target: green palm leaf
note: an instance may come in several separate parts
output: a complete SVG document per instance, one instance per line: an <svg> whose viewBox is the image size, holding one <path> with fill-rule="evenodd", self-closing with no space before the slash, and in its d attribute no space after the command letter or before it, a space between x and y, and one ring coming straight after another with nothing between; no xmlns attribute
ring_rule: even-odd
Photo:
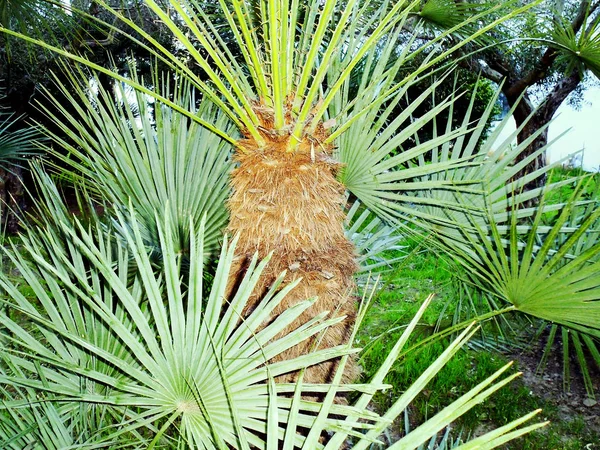
<svg viewBox="0 0 600 450"><path fill-rule="evenodd" d="M383 419L366 408L376 391L385 387L382 382L428 305L426 301L372 381L366 384L343 385L273 384L273 377L356 351L347 346L319 350L296 358L266 365L264 363L291 346L318 333L340 319L327 319L323 313L283 337L279 333L313 301L303 301L262 327L276 305L296 285L281 286L281 277L254 311L242 322L239 317L268 261L253 261L234 294L226 295L227 278L234 257L235 241L224 244L210 293L203 288L203 226L197 233L190 228L190 267L182 270L182 256L175 252L169 213L156 220L165 264L160 274L155 273L135 217L118 216L126 244L99 223L88 228L60 214L45 219L52 227L28 226L20 248L7 249L7 254L33 292L25 297L14 282L3 275L0 284L5 295L0 336L0 382L3 396L0 411L0 441L6 448L22 448L30 443L52 439L56 445L89 448L145 448L156 446L167 448L274 448L285 439L286 447L324 448L320 442L321 429L333 432L325 448L338 448L348 435L357 437L359 449L374 441L475 331L469 326L398 401ZM513 376L497 381L502 369L403 440L402 445L417 447L463 412L509 381ZM334 396L349 390L362 394L353 405L333 404ZM305 393L321 393L327 397L323 404L300 398ZM519 422L499 431L495 436L506 436ZM293 412L295 426L290 433L286 426ZM297 435L296 426L309 432Z"/></svg>
<svg viewBox="0 0 600 450"><path fill-rule="evenodd" d="M489 221L486 228L475 225L480 237L474 239L469 254L448 241L444 246L465 266L467 281L486 292L479 294L490 308L497 309L505 302L511 303L518 311L544 320L534 338L540 338L543 332L548 334L538 369L544 368L560 335L562 343L563 365L563 383L565 390L569 389L571 376L571 356L575 356L588 396L594 398L595 394L588 364L594 363L600 367L598 355L598 345L600 317L600 267L599 218L597 201L578 201L582 189L562 208L553 225L545 225L542 221L543 204L530 226L519 225L518 213L509 214L508 232L501 232L498 226ZM484 242L483 247L477 242Z"/></svg>
<svg viewBox="0 0 600 450"><path fill-rule="evenodd" d="M72 78L71 83L59 86L69 105L59 105L58 114L46 109L46 113L62 132L62 136L56 133L49 137L63 150L54 153L64 164L59 169L64 176L72 177L81 174L86 188L106 204L107 211L127 209L129 201L136 211L144 241L155 255L160 259L160 246L155 214L168 204L177 252L188 253L189 244L188 222L198 230L202 217L206 215L204 252L213 253L217 247L228 217L225 201L229 194L229 173L232 168L230 156L231 146L214 134L177 112L158 104L151 105L143 94L136 94L121 87L118 92L121 98L132 97L135 103L124 102L121 106L115 104L109 94L99 87L98 94L91 94L82 87L82 79L88 82L83 71L78 78ZM192 112L226 130L232 128L231 122L207 101L196 105L185 84L174 88L173 95ZM158 89L170 97L169 87L157 81Z"/></svg>
<svg viewBox="0 0 600 450"><path fill-rule="evenodd" d="M38 145L41 138L41 132L36 128L31 126L16 128L18 124L23 118L4 110L4 108L0 108L0 168L10 171L9 164L14 164L39 152ZM0 98L5 97L0 94Z"/></svg>
<svg viewBox="0 0 600 450"><path fill-rule="evenodd" d="M180 261L168 239L170 225L166 214L166 222L159 228L165 261L164 275L155 278L139 229L135 224L127 235L128 251L116 251L110 235L100 230L90 232L67 225L60 230L71 245L63 247L55 231L32 231L22 244L34 262L32 266L19 254L13 253L11 257L31 286L44 313L40 313L7 279L0 282L15 302L12 306L36 325L29 331L4 314L3 321L11 346L3 348L3 354L18 370L9 376L1 376L3 382L47 393L77 409L75 401L106 406L106 413L116 417L132 417L136 422L124 427L117 423L108 429L88 430L88 435L110 439L132 433L144 433L143 428L157 431L152 424L174 414L183 434L191 443L212 440L211 427L218 427L219 438L237 447L239 438L257 442L251 430L260 431L261 412L266 411L268 400L267 386L260 381L319 361L347 353L348 349L338 348L317 351L310 356L271 365L268 372L263 363L296 342L317 333L332 322L319 316L292 334L271 342L272 337L312 303L307 300L276 319L272 327L257 329L275 305L293 286L287 286L276 294L277 284L253 314L239 325L239 315L267 261L255 262L236 294L223 304L225 284L233 255L233 246L224 245L211 294L204 300L202 292L202 228L197 236L192 231L189 279L181 280ZM127 279L132 256L139 275L130 285ZM299 420L304 427L311 420L305 405L301 410ZM24 407L30 402L25 399L7 403L6 407ZM277 392L293 391L293 386L280 385ZM342 413L348 407L332 406L332 410ZM306 389L322 391L324 387L307 385ZM34 375L43 366L43 380ZM242 417L245 430L235 427ZM52 252L51 256L39 252L43 247ZM365 412L364 419L374 419L374 415ZM122 225L136 221L121 218ZM44 336L43 342L37 342L36 334Z"/></svg>
<svg viewBox="0 0 600 450"><path fill-rule="evenodd" d="M290 142L291 150L305 131L314 131L345 82L362 59L389 32L406 21L417 1L385 2L373 15L370 5L353 0L346 4L333 0L311 0L308 4L260 1L255 11L249 13L249 5L242 1L220 2L221 10L228 22L229 30L237 39L234 44L210 32L219 32L209 15L205 14L201 3L193 0L179 1L172 0L167 8L151 0L146 0L145 4L172 33L175 38L188 52L207 77L201 78L127 17L104 2L98 2L148 43L138 42L183 75L196 87L207 95L259 144L265 142L260 130L261 122L252 105L259 100L274 111L274 129L280 132L291 132L294 137ZM16 35L116 78L172 106L178 106L165 97L155 93L133 80L111 72L65 50L15 32L5 27L1 30L10 35ZM498 24L530 7L528 5L484 26L451 48L429 59L427 64L419 69L419 74L437 64L458 49L481 36ZM472 16L462 23L441 34L417 51L413 55L433 46L450 34L478 21L496 10L499 6ZM347 56L336 72L330 71L330 66L342 48L348 49ZM235 59L235 54L242 54L243 64ZM196 50L196 42L204 49L206 54ZM240 49L232 53L231 45ZM292 111L285 112L290 102Z"/></svg>
<svg viewBox="0 0 600 450"><path fill-rule="evenodd" d="M462 24L470 17L485 10L489 5L470 2L455 2L451 0L427 0L423 5L418 13L418 17L423 21L426 27L430 28L434 31L442 31L458 27L459 31L453 34L460 38L474 34L477 30L477 24L475 23L463 28ZM483 41L487 40L485 35L478 40Z"/></svg>
<svg viewBox="0 0 600 450"><path fill-rule="evenodd" d="M526 202L543 194L544 190L550 191L577 180L573 178L550 184L542 188L525 190L525 185L533 180L546 176L559 162L549 165L523 177L519 176L519 171L556 141L553 141L533 154L519 161L519 156L543 129L539 130L529 139L517 145L512 145L520 129L516 130L502 141L498 139L511 120L512 110L497 124L489 137L483 140L482 133L501 91L498 89L480 118L471 127L471 131L451 141L446 141L432 149L430 162L419 156L417 162L411 162L411 169L425 172L414 179L416 197L422 199L421 213L436 225L426 230L435 240L444 240L444 248L450 247L465 252L470 252L473 245L481 245L478 241L480 237L477 228L489 227L489 220L493 220L499 233L504 236L508 233L510 220L513 216L519 219L517 230L522 234L532 229L523 220L533 217L541 208L523 208ZM446 164L459 159L468 160L470 164L458 165L443 171L426 171L429 166ZM475 87L470 105L464 116L462 127L469 127L476 91ZM564 204L544 204L540 210L545 213L560 210ZM444 131L447 135L451 127L453 109L451 105L449 119ZM440 132L434 127L434 141ZM540 231L548 229L540 224ZM444 205L461 205L453 207L444 207ZM466 238L467 231L471 234Z"/></svg>
<svg viewBox="0 0 600 450"><path fill-rule="evenodd" d="M553 31L549 45L557 50L559 54L558 61L566 67L565 71L569 75L575 72L579 73L582 79L586 69L591 71L598 78L600 78L600 17L596 17L594 21L588 24L588 16L582 25L582 31L577 35L572 28L571 23L559 24Z"/></svg>
<svg viewBox="0 0 600 450"><path fill-rule="evenodd" d="M0 167L6 170L10 170L10 164L14 164L20 161L39 153L38 142L41 136L39 130L31 127L20 129L12 129L19 119L9 114L7 117L2 117L0 121Z"/></svg>
<svg viewBox="0 0 600 450"><path fill-rule="evenodd" d="M375 270L379 272L386 269L392 269L394 265L406 256L405 246L401 245L404 237L397 229L386 224L369 210L362 207L360 201L355 201L348 210L344 225L348 239L353 243L358 255L357 261L359 265L358 275L359 279Z"/></svg>
<svg viewBox="0 0 600 450"><path fill-rule="evenodd" d="M543 207L538 211L525 235L519 227L517 214L510 214L509 232L502 234L495 222L492 211L488 211L488 223L486 229L471 221L483 245L472 245L470 253L454 247L454 253L467 268L472 277L481 281L491 293L514 305L518 311L565 325L580 327L596 335L600 329L600 287L598 283L600 244L595 240L600 212L596 209L578 217L576 226L566 226L573 210L580 207L576 197L563 208L556 221L550 228L542 225ZM464 227L461 231L467 240L474 241Z"/></svg>

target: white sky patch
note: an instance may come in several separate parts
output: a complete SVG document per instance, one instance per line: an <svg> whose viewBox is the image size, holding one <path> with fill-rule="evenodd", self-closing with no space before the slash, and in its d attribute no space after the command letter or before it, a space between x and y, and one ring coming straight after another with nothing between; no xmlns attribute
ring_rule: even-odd
<svg viewBox="0 0 600 450"><path fill-rule="evenodd" d="M61 3L65 5L65 10L68 15L72 15L72 13L70 9L71 7L71 0L61 0Z"/></svg>
<svg viewBox="0 0 600 450"><path fill-rule="evenodd" d="M567 132L548 148L548 162L552 163L580 151L583 151L582 168L588 171L600 171L600 87L590 87L584 93L584 101L579 111L572 108L566 100L558 109L550 126L548 136L549 142L559 137L563 133ZM516 127L513 118L495 142L500 143L514 132Z"/></svg>
<svg viewBox="0 0 600 450"><path fill-rule="evenodd" d="M570 129L567 134L550 147L549 153L551 162L555 161L576 151L583 150L583 169L590 171L600 171L600 87L591 87L584 92L584 103L579 111L575 110L564 102L558 110L549 129L549 140L555 138L565 131Z"/></svg>

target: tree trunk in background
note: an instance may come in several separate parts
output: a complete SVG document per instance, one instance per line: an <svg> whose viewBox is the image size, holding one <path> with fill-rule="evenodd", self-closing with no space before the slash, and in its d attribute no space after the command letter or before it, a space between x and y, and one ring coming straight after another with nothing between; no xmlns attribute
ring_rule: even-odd
<svg viewBox="0 0 600 450"><path fill-rule="evenodd" d="M581 81L580 73L575 73L558 82L539 107L535 109L526 93L521 97L522 92L513 85L508 84L504 92L511 107L518 102L514 115L517 128L521 127L531 115L529 120L518 135L517 140L519 144L528 140L542 128L546 127L539 135L532 140L518 157L517 162L522 161L545 147L548 143L548 125L558 109L571 92L575 90ZM547 165L547 153L544 149L539 155L530 162L516 175L515 179L531 174ZM545 174L523 185L525 191L543 187L547 180ZM532 199L527 206L533 206L537 205L537 199ZM572 149L576 151L580 149Z"/></svg>
<svg viewBox="0 0 600 450"><path fill-rule="evenodd" d="M546 125L539 113L532 115L534 109L526 93L520 101L514 113L514 117L517 129L523 126L523 129L517 134L517 141L520 145L530 139L538 130ZM534 139L529 144L517 157L516 162L518 164L546 146L548 134L546 129ZM544 150L534 159L515 175L514 180L517 180L542 168L547 164L546 151ZM546 184L546 176L544 175L526 183L518 188L527 191L542 187ZM520 100L517 98L511 98L507 96L508 102L511 107ZM533 204L526 206L534 206ZM536 203L534 199L533 203Z"/></svg>
<svg viewBox="0 0 600 450"><path fill-rule="evenodd" d="M240 166L231 175L233 191L229 201L231 217L228 232L232 235L239 235L236 261L231 273L228 292L232 293L246 270L248 263L256 252L261 259L273 251L273 256L253 294L253 301L243 315L247 318L282 271L287 271L284 284L300 278L300 283L271 314L271 320L299 302L316 297L316 301L293 323L284 330L283 336L323 312L328 311L330 317L346 317L343 321L328 329L318 343L316 336L294 346L271 361L287 360L309 353L317 348L331 348L349 342L356 315L354 274L357 267L353 245L345 236L343 222L344 189L334 176L339 166L330 159L331 149L318 144L324 140L325 130L321 128L310 139L306 137L294 151L287 151L287 142L291 137L265 133L266 146L260 148L249 138L239 142L236 158ZM303 380L312 383L324 383L332 380L338 362L330 362L307 368ZM344 382L357 379L357 366L350 358L344 372ZM298 374L291 373L278 378L279 382L293 382ZM270 117L264 117L264 129L269 130ZM265 111L257 111L260 116L265 116Z"/></svg>
<svg viewBox="0 0 600 450"><path fill-rule="evenodd" d="M528 96L527 89L538 84L547 84L551 87L529 122L518 135L518 143L524 142L551 121L557 110L570 93L574 91L583 79L582 68L575 68L572 74L561 75L555 63L559 55L555 45L550 45L538 58L528 59L518 62L510 57L510 52L506 52L499 47L491 47L481 54L469 60L461 60L461 65L480 74L484 77L498 84L502 83L502 90L511 108L517 105L514 115L517 127L521 126L533 112L534 108ZM599 16L600 0L581 0L574 15L568 19L563 14L565 8L556 8L554 18L554 27L561 22L572 30L573 34L593 32L593 25ZM548 131L544 131L531 142L519 156L520 162L548 144ZM524 168L515 178L532 173L546 165L546 155L544 151ZM524 189L528 190L542 187L546 181L546 177L542 176L524 185ZM553 81L556 74L561 78L557 82ZM582 28L587 24L587 30ZM526 66L526 71L520 70Z"/></svg>

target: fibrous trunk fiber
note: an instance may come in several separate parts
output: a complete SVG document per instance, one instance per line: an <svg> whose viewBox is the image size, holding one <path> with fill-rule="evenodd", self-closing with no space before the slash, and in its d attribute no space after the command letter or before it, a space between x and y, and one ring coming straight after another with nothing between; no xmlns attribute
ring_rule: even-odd
<svg viewBox="0 0 600 450"><path fill-rule="evenodd" d="M347 316L344 321L328 329L320 341L319 348L327 348L348 343L356 314L353 276L357 268L353 245L345 236L343 226L344 189L334 176L339 166L330 159L328 148L309 140L304 141L292 152L286 151L284 145L275 139L258 150L251 142L242 141L236 157L239 165L232 175L232 194L229 201L231 217L228 230L231 235L239 234L236 261L230 277L230 292L234 290L236 281L240 279L256 251L261 259L273 251L273 256L253 294L251 301L244 315L249 314L281 272L287 271L286 282L301 278L300 284L290 292L274 312L274 318L294 304L317 296L317 301L283 332L291 331L324 311L329 311L332 317ZM306 368L303 381L311 383L324 383L332 380L337 361ZM298 344L277 357L273 361L290 359L315 350L315 338ZM348 382L357 378L357 365L350 358L344 370L344 381ZM279 377L279 382L293 382L297 374Z"/></svg>

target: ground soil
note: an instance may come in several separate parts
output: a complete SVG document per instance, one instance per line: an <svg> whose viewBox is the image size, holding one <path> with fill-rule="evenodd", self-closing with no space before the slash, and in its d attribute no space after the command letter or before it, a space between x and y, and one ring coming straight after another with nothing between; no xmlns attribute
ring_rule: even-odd
<svg viewBox="0 0 600 450"><path fill-rule="evenodd" d="M578 416L584 419L586 427L590 433L600 436L600 372L592 360L588 362L596 399L590 398L586 391L578 364L575 359L570 361L571 374L568 390L565 390L563 382L563 367L561 346L556 346L544 369L536 373L543 351L542 342L538 346L525 350L512 352L506 356L515 361L519 371L523 372L522 381L531 391L533 395L542 399L549 405L554 407L559 420L567 422ZM591 449L596 447L587 447Z"/></svg>

